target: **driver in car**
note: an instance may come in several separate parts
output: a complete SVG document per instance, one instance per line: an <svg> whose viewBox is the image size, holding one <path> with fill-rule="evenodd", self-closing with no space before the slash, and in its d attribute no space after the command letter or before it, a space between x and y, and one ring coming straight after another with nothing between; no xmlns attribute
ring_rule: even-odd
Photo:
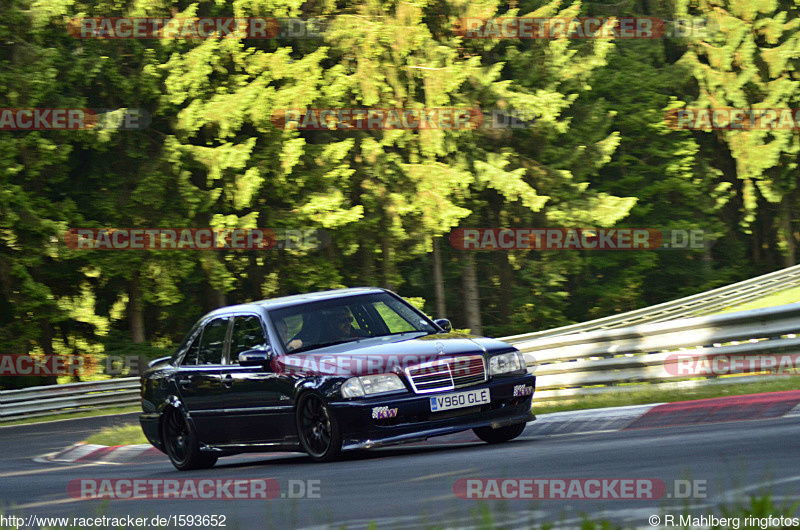
<svg viewBox="0 0 800 530"><path fill-rule="evenodd" d="M345 308L337 308L332 312L330 317L332 333L332 340L342 340L350 338L360 338L366 336L361 330L357 329L352 326L352 314Z"/></svg>

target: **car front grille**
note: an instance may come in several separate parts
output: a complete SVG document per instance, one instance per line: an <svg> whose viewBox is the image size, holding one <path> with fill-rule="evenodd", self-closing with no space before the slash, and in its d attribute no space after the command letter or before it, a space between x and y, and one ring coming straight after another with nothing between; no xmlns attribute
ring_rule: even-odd
<svg viewBox="0 0 800 530"><path fill-rule="evenodd" d="M449 390L472 385L486 381L486 370L483 356L479 355L471 355L433 361L407 367L405 371L414 392L418 394Z"/></svg>

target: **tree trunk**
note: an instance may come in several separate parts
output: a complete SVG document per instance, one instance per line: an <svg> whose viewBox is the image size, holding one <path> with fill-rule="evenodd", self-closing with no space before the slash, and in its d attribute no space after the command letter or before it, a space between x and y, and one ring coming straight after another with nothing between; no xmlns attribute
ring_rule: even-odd
<svg viewBox="0 0 800 530"><path fill-rule="evenodd" d="M220 267L220 265L216 255L205 256L201 261L201 265L206 277L210 291L210 302L213 309L223 307L227 305L227 297L225 292L214 285L213 279L215 267Z"/></svg>
<svg viewBox="0 0 800 530"><path fill-rule="evenodd" d="M796 243L792 228L792 223L791 198L794 194L792 191L784 195L780 204L780 208L779 221L780 225L779 232L779 239L785 244L785 248L782 253L784 267L790 267L796 265Z"/></svg>
<svg viewBox="0 0 800 530"><path fill-rule="evenodd" d="M433 244L433 274L435 301L436 318L446 318L446 303L441 258L441 254L438 237L434 237L432 242Z"/></svg>
<svg viewBox="0 0 800 530"><path fill-rule="evenodd" d="M750 237L751 239L751 243L752 261L755 267L756 274L762 274L761 269L761 258L760 237L758 227L752 226Z"/></svg>
<svg viewBox="0 0 800 530"><path fill-rule="evenodd" d="M223 307L227 305L227 298L225 293L221 290L212 287L212 293L215 307Z"/></svg>
<svg viewBox="0 0 800 530"><path fill-rule="evenodd" d="M512 301L513 303L514 269L509 261L509 257L506 253L498 252L496 257L499 261L500 285L500 297L498 301L499 314L503 324L507 324L511 318L513 312Z"/></svg>
<svg viewBox="0 0 800 530"><path fill-rule="evenodd" d="M393 277L393 248L391 238L385 235L382 239L382 265L383 287L390 290L394 290Z"/></svg>
<svg viewBox="0 0 800 530"><path fill-rule="evenodd" d="M374 255L372 251L374 247L374 242L369 240L362 240L360 249L361 259L361 281L363 285L370 286L375 285L375 268Z"/></svg>
<svg viewBox="0 0 800 530"><path fill-rule="evenodd" d="M49 357L54 355L53 342L53 330L52 325L46 317L39 320L40 324L41 334L40 344L45 355ZM57 384L57 375L46 376L45 383L47 385L53 385Z"/></svg>
<svg viewBox="0 0 800 530"><path fill-rule="evenodd" d="M134 275L129 282L129 287L128 292L129 298L127 312L130 332L132 342L137 343L145 343L145 330L143 305L141 297L141 289L139 284L138 275Z"/></svg>
<svg viewBox="0 0 800 530"><path fill-rule="evenodd" d="M465 317L467 326L473 334L482 335L482 327L480 309L479 287L477 277L475 258L473 253L465 253L465 258L463 274L462 278L463 282Z"/></svg>

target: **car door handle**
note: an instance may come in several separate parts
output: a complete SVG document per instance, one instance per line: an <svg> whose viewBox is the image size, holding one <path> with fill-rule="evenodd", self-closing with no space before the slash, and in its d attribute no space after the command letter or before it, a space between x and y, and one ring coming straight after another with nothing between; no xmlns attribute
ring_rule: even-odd
<svg viewBox="0 0 800 530"><path fill-rule="evenodd" d="M233 377L231 374L227 374L223 379L223 385L227 388L231 388L231 387L233 383Z"/></svg>
<svg viewBox="0 0 800 530"><path fill-rule="evenodd" d="M190 385L193 381L193 376L189 376L188 378L178 379L178 384L182 386Z"/></svg>

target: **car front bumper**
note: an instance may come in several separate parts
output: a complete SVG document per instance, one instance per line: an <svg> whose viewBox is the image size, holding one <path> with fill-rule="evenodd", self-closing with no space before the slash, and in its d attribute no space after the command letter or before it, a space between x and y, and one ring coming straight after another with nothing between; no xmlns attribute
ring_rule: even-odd
<svg viewBox="0 0 800 530"><path fill-rule="evenodd" d="M451 434L475 428L489 426L496 428L530 421L536 418L531 411L532 394L535 387L535 377L531 373L517 376L499 377L481 384L459 388L449 392L418 394L404 393L330 403L343 435L343 449L355 449L376 447L423 440L431 437ZM492 403L438 412L431 412L430 398L444 394L480 390L488 387ZM528 389L520 394L522 388Z"/></svg>

